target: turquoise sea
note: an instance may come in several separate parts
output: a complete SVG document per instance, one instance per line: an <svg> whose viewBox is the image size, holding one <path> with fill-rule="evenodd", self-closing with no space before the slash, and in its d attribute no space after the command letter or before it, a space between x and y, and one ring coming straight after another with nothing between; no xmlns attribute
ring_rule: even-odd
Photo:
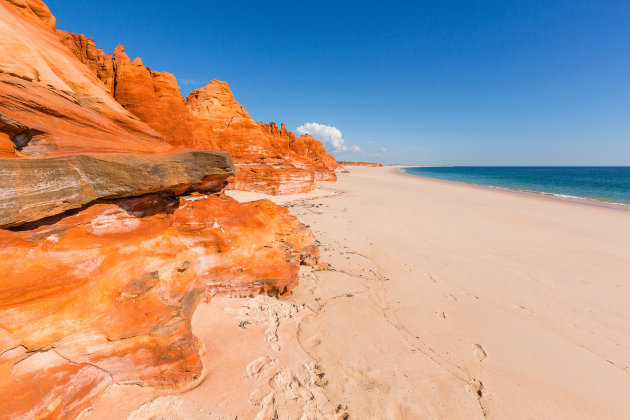
<svg viewBox="0 0 630 420"><path fill-rule="evenodd" d="M417 167L400 169L402 172L423 177L462 182L483 186L550 195L565 199L583 199L616 204L630 206L630 167L470 167L461 166L457 167Z"/></svg>

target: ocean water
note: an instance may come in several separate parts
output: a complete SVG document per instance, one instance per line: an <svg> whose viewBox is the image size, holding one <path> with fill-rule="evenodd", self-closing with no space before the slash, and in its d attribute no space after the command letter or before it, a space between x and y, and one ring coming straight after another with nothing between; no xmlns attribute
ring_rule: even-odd
<svg viewBox="0 0 630 420"><path fill-rule="evenodd" d="M484 186L551 195L566 199L583 199L608 203L630 206L630 167L466 167L418 167L401 169L401 171L409 174L423 177L462 182Z"/></svg>

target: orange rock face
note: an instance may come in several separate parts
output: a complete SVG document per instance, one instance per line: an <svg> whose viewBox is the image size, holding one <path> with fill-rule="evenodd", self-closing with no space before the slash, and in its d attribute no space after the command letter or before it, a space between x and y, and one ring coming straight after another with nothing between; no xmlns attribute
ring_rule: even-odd
<svg viewBox="0 0 630 420"><path fill-rule="evenodd" d="M210 133L219 149L229 151L237 165L237 175L231 186L235 189L255 191L270 194L286 194L307 192L314 188L315 174L314 165L307 159L285 155L275 142L275 138L260 124L256 123L242 105L236 101L227 83L213 79L206 87L192 91L185 103L191 113L198 119L205 132Z"/></svg>
<svg viewBox="0 0 630 420"><path fill-rule="evenodd" d="M167 142L173 145L208 150L217 150L217 145L210 136L198 127L196 119L189 113L174 76L166 72L155 72L143 66L142 62L139 57L131 61L124 51L124 47L119 44L114 53L115 84L114 99L124 107L161 134Z"/></svg>
<svg viewBox="0 0 630 420"><path fill-rule="evenodd" d="M292 167L287 167L280 165L252 165L236 164L236 175L227 188L248 191L253 191L273 195L278 195L300 193L305 193L311 191L315 186L315 182L314 171Z"/></svg>
<svg viewBox="0 0 630 420"><path fill-rule="evenodd" d="M72 50L82 63L86 65L104 84L107 92L113 95L114 89L115 77L113 65L113 60L111 54L106 54L96 46L93 40L82 35L74 34L65 31L57 30L62 42Z"/></svg>
<svg viewBox="0 0 630 420"><path fill-rule="evenodd" d="M131 61L119 47L113 56L104 54L87 38L55 30L55 18L40 0L0 0L0 172L4 169L0 203L0 283L0 418L74 418L114 382L178 390L198 380L202 372L197 339L191 334L190 319L198 301L220 293L242 296L264 293L282 296L296 284L299 264L318 264L318 255L312 234L284 209L266 200L243 204L224 196L195 194L176 198L187 191L219 191L234 169L226 154L180 148L222 149L232 152L239 165L234 186L273 193L302 192L312 188L323 167L334 170L336 163L322 154L315 141L307 138L294 139L283 129L276 135L253 121L225 84L215 81L184 100L173 75L147 70L138 59Z"/></svg>
<svg viewBox="0 0 630 420"><path fill-rule="evenodd" d="M158 153L174 150L172 146L163 142L162 136L126 110L109 95L104 84L62 43L54 27L55 21L45 5L38 0L0 0L0 94L0 113L28 127L30 138L21 151L27 155L40 156L82 153L87 150L91 152L137 152Z"/></svg>
<svg viewBox="0 0 630 420"><path fill-rule="evenodd" d="M0 373L0 391L6 398L0 399L0 412L15 418L78 413L100 391L113 382L156 386L177 389L200 377L201 369L196 341L190 330L190 320L197 301L219 293L246 296L262 293L282 295L296 284L298 264L317 264L317 253L312 234L283 208L265 200L242 205L225 196L193 195L174 203L152 194L111 204L97 204L53 224L22 231L0 231Z"/></svg>
<svg viewBox="0 0 630 420"><path fill-rule="evenodd" d="M42 24L51 28L55 27L56 20L46 5L40 0L6 0L7 3L12 6L26 18L34 21L38 24Z"/></svg>
<svg viewBox="0 0 630 420"><path fill-rule="evenodd" d="M322 144L308 135L297 138L292 132L269 125L255 122L243 106L236 101L227 83L213 80L204 87L194 90L185 100L181 95L175 77L170 73L154 71L144 66L139 57L132 61L125 53L123 45L117 47L113 57L96 48L93 41L82 36L59 31L59 36L63 42L104 84L115 100L163 136L168 144L201 149L215 149L229 151L240 170L230 187L274 194L285 194L310 191L315 185L314 180L336 180L335 172L339 167L334 158L326 152Z"/></svg>
<svg viewBox="0 0 630 420"><path fill-rule="evenodd" d="M7 134L4 133L0 133L0 157L16 157L15 149L15 145Z"/></svg>
<svg viewBox="0 0 630 420"><path fill-rule="evenodd" d="M297 167L311 170L314 174L315 181L336 181L336 173L341 167L332 156L325 151L323 144L307 134L297 138L293 132L287 130L285 124L281 122L281 127L279 130L274 121L267 124L260 122L261 127L263 127L270 137L274 147L281 151L283 157Z"/></svg>
<svg viewBox="0 0 630 420"><path fill-rule="evenodd" d="M203 88L192 91L186 101L186 105L191 114L197 118L212 135L221 150L226 150L231 154L235 163L247 163L284 164L281 154L274 148L265 132L251 117L242 105L236 101L227 83L216 80L213 80Z"/></svg>

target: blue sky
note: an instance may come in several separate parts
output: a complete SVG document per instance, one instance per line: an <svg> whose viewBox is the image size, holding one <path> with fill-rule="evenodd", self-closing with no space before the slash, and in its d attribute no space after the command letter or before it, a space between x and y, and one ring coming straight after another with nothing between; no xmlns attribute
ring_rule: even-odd
<svg viewBox="0 0 630 420"><path fill-rule="evenodd" d="M141 56L145 65L157 71L168 71L176 75L184 94L214 78L229 82L236 97L256 120L285 122L291 130L310 122L335 128L342 133L346 150L335 152L338 158L412 164L499 165L630 165L630 1L492 1L286 1L248 2L109 0L103 3L80 0L46 0L58 20L58 28L87 35L108 53L123 42L130 57Z"/></svg>

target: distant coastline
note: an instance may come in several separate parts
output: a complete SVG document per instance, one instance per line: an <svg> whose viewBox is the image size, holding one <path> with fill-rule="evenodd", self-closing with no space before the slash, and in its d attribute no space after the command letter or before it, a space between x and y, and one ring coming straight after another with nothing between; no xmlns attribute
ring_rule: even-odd
<svg viewBox="0 0 630 420"><path fill-rule="evenodd" d="M447 166L405 166L396 168L400 174L445 182L456 183L488 189L507 192L594 206L620 210L630 211L630 189L625 189L630 182L630 167L469 167ZM596 196L589 191L582 189L581 194L569 193L564 189L553 185L553 181L548 182L547 188L539 188L541 183L533 183L528 186L521 181L515 186L513 180L508 177L495 182L482 176L466 176L465 172L471 169L478 171L489 170L495 171L503 169L514 171L525 171L539 169L559 171L576 170L591 170L606 169L621 170L622 176L615 188L621 194L626 193L624 197L605 197L606 190ZM570 191L575 191L579 186L573 185ZM597 183L596 179L591 181Z"/></svg>

